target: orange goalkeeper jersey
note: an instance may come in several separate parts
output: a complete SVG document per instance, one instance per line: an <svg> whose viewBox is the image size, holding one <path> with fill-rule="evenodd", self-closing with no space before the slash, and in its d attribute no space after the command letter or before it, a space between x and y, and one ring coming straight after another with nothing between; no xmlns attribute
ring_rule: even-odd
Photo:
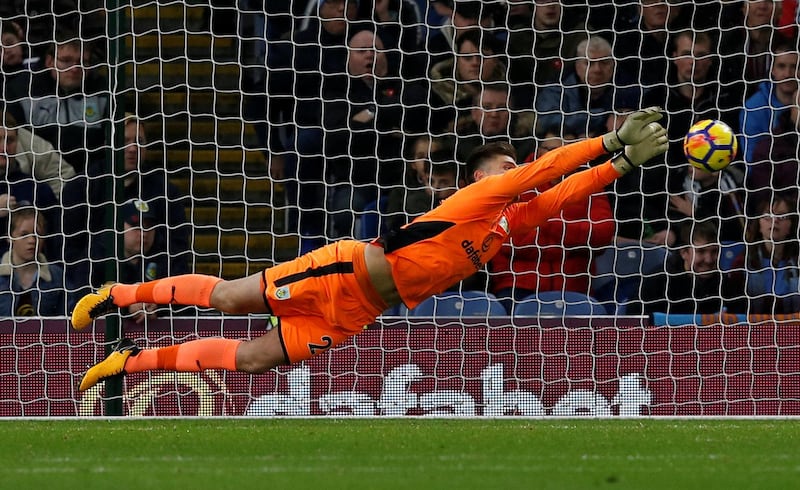
<svg viewBox="0 0 800 490"><path fill-rule="evenodd" d="M520 194L543 185L571 172L581 165L605 154L601 136L550 151L537 160L510 170L503 174L487 177L462 189L443 201L441 205L399 229L377 239L374 243L384 247L386 257L391 265L393 278L401 298L407 307L412 308L428 297L440 293L478 270L496 254L510 233L528 230L539 225L560 211L565 204L583 201L615 180L619 175L609 162L574 174L527 202L515 202Z"/></svg>

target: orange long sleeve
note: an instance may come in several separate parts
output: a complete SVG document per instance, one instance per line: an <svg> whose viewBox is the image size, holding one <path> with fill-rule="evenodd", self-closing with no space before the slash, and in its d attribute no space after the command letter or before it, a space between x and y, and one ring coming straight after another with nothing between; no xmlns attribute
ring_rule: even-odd
<svg viewBox="0 0 800 490"><path fill-rule="evenodd" d="M506 195L513 199L524 192L540 187L560 177L571 173L580 166L585 164L607 153L602 143L602 137L596 137L567 145L548 152L538 159L510 170L501 176L486 178L487 182L481 190L490 194L501 194Z"/></svg>
<svg viewBox="0 0 800 490"><path fill-rule="evenodd" d="M603 164L571 175L556 185L522 205L524 209L520 216L521 220L516 224L527 229L536 227L558 213L567 205L584 201L593 194L601 191L620 176L609 161Z"/></svg>

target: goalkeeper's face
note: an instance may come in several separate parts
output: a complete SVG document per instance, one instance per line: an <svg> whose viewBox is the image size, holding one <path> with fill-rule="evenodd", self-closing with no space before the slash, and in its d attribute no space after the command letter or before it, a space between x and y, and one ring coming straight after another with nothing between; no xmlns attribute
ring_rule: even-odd
<svg viewBox="0 0 800 490"><path fill-rule="evenodd" d="M483 180L483 178L495 175L501 175L514 168L516 168L517 165L513 158L507 155L498 155L487 159L476 171L475 169L474 177L475 181Z"/></svg>

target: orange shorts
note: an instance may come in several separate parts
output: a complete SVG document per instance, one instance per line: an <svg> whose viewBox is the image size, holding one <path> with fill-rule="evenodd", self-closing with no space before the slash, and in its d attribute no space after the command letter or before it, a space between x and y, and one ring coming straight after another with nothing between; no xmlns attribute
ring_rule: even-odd
<svg viewBox="0 0 800 490"><path fill-rule="evenodd" d="M286 356L290 362L297 362L329 348L362 331L364 327L372 323L387 307L370 282L364 258L364 250L367 244L352 240L343 240L323 247L290 261L265 270L262 277L262 285L264 297L273 314L279 318L280 334Z"/></svg>

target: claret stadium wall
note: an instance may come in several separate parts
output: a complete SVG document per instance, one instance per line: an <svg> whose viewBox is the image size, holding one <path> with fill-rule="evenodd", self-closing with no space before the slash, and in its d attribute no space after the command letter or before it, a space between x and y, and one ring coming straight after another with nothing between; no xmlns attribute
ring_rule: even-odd
<svg viewBox="0 0 800 490"><path fill-rule="evenodd" d="M123 414L133 416L425 416L669 416L794 416L800 409L800 377L796 361L800 348L800 331L794 326L761 325L755 330L750 325L670 326L652 327L630 319L616 321L609 319L526 320L441 318L436 320L386 317L357 337L321 356L258 376L212 371L179 374L159 372L126 376ZM80 394L76 388L83 370L102 356L102 332L67 332L66 322L55 320L18 322L15 335L3 334L0 416L88 416L105 414L102 384ZM240 318L206 318L154 322L146 328L126 324L126 332L154 347L201 336L220 335L243 338L263 333L266 321Z"/></svg>
<svg viewBox="0 0 800 490"><path fill-rule="evenodd" d="M269 0L23 0L0 3L2 35L0 154L6 173L0 194L0 416L479 416L800 416L800 237L798 233L797 100L789 87L797 85L797 2L624 1L544 2L390 0L386 11L375 11L370 0ZM359 335L313 359L256 376L224 372L135 374L78 392L80 377L122 335L150 348L210 336L249 339L271 327L267 317L230 317L211 310L160 306L148 315L126 310L104 318L85 331L72 331L68 318L76 298L108 281L139 282L192 271L232 279L252 274L340 238L372 239L434 206L459 183L437 180L480 143L510 140L524 163L549 148L615 128L631 110L654 104L663 106L672 146L666 156L629 175L582 207L568 209L535 232L504 248L503 259L414 310L394 307ZM719 179L692 178L680 146L688 126L702 118L722 119L735 129L742 151ZM713 269L719 282L695 301L690 279L680 294L651 281L681 261L684 235L709 223L715 226ZM590 107L574 71L582 66L610 77L594 85L609 90ZM32 208L43 221L27 233L12 226L19 210ZM588 36L599 39L592 49L611 49L584 65L575 47ZM784 237L755 235L762 219L789 224ZM36 254L20 262L13 246L35 236ZM509 288L538 293L507 297ZM19 282L35 269L33 286ZM152 232L125 231L139 224ZM681 100L689 87L694 103Z"/></svg>

